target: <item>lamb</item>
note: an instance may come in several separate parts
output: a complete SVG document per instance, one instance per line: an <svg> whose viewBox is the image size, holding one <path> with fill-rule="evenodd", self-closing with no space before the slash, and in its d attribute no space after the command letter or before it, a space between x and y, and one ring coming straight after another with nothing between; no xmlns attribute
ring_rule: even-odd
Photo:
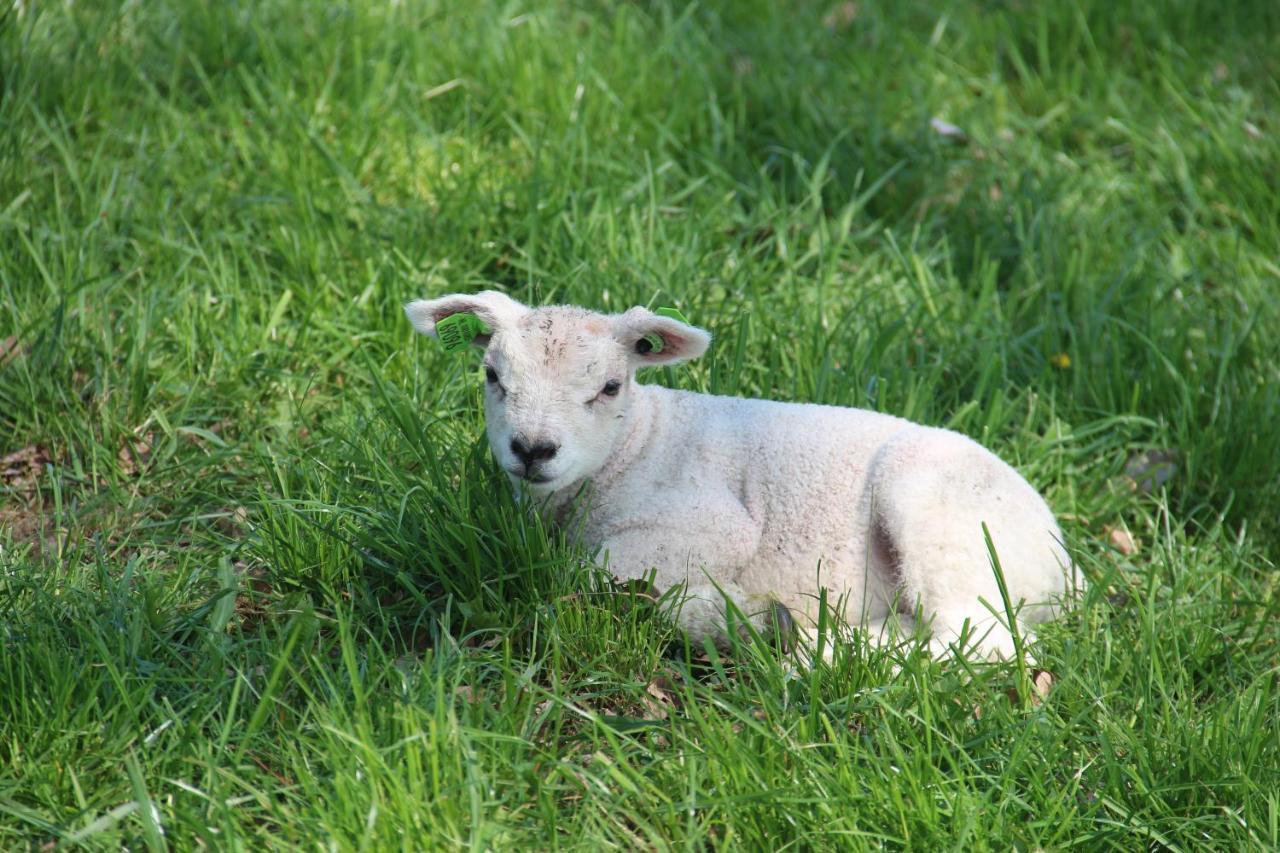
<svg viewBox="0 0 1280 853"><path fill-rule="evenodd" d="M490 450L520 495L535 499L546 516L607 558L608 567L620 580L651 577L658 588L685 587L678 622L694 642L727 643L733 613L764 629L786 621L807 632L817 625L820 587L830 603L842 601L841 617L879 636L887 627L912 628L912 613L928 619L933 653L945 654L968 642L988 656L1011 658L1016 650L982 526L988 527L1018 619L1027 625L1052 617L1071 588L1071 565L1053 514L1035 488L994 454L961 434L866 410L698 394L635 382L638 368L682 363L705 353L711 336L702 329L639 307L611 316L572 306L530 308L495 290L410 302L404 310L417 332L457 334L458 313L485 354L485 416Z"/></svg>

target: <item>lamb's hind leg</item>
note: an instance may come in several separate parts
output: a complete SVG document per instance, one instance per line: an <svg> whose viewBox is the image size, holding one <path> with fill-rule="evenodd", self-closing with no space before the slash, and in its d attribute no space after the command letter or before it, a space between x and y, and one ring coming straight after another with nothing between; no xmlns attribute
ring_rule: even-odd
<svg viewBox="0 0 1280 853"><path fill-rule="evenodd" d="M1015 652L1010 615L1006 613L983 530L984 522L991 535L1013 607L1022 623L1033 623L1052 616L1055 601L1065 592L1065 567L1069 565L1057 525L1043 499L1019 474L988 451L963 436L937 429L906 430L885 444L874 461L870 479L873 535L885 538L884 546L892 555L892 572L900 586L899 605L909 612L918 605L924 619L931 622L934 652L947 652L965 636L965 645L976 646L987 655L1012 658Z"/></svg>

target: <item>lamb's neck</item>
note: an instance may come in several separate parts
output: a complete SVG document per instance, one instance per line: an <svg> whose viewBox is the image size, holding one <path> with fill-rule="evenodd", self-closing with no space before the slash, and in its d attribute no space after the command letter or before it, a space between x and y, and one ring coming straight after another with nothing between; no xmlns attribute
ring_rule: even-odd
<svg viewBox="0 0 1280 853"><path fill-rule="evenodd" d="M648 386L635 383L632 387L632 399L627 411L622 429L608 460L592 479L597 485L606 486L627 472L638 458L645 456L655 436L655 426L662 421L662 412L666 409L668 390L660 386Z"/></svg>

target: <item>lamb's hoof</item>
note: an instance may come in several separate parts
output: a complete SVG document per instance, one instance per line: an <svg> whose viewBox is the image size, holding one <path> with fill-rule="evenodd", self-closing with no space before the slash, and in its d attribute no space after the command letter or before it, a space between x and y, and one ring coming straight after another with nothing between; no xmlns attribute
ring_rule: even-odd
<svg viewBox="0 0 1280 853"><path fill-rule="evenodd" d="M633 602L645 604L656 604L660 598L659 590L646 579L632 579L621 581L615 578L612 585L616 593Z"/></svg>
<svg viewBox="0 0 1280 853"><path fill-rule="evenodd" d="M772 620L775 642L782 654L788 654L794 649L797 631L795 622L788 608L780 602L774 601L771 605L770 615Z"/></svg>
<svg viewBox="0 0 1280 853"><path fill-rule="evenodd" d="M620 580L613 578L613 589L624 596L634 596L638 598L644 598L651 602L658 601L659 596L657 587L644 578L636 578L628 580Z"/></svg>
<svg viewBox="0 0 1280 853"><path fill-rule="evenodd" d="M788 654L794 649L797 632L796 625L788 608L780 602L771 599L766 613L761 614L763 623L760 628L760 636L771 643L783 654ZM750 642L751 634L745 625L738 625L738 637L744 642Z"/></svg>

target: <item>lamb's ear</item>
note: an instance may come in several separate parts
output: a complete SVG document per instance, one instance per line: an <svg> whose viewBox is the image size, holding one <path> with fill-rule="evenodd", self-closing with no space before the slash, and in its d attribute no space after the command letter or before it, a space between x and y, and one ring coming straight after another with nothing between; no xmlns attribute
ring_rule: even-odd
<svg viewBox="0 0 1280 853"><path fill-rule="evenodd" d="M638 367L657 365L669 365L684 362L701 356L707 349L711 341L711 335L706 331L675 319L659 315L641 307L635 307L616 317L614 321L614 335L629 350L632 364Z"/></svg>
<svg viewBox="0 0 1280 853"><path fill-rule="evenodd" d="M455 314L472 314L490 331L477 333L472 343L483 348L488 345L492 333L513 326L528 309L524 305L497 291L483 291L475 294L454 294L431 300L415 300L405 305L406 316L418 332L433 337L438 337L436 324Z"/></svg>

